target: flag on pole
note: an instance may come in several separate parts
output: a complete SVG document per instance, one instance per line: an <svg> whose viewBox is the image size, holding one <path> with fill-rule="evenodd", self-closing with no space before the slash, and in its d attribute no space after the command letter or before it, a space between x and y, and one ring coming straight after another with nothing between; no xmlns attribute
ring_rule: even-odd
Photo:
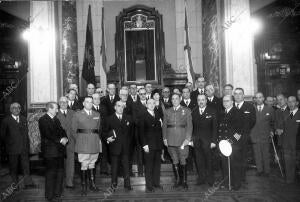
<svg viewBox="0 0 300 202"><path fill-rule="evenodd" d="M102 8L102 19L101 23L102 37L102 41L101 46L100 55L102 62L101 61L102 66L100 72L100 85L102 89L106 89L107 82L106 71L106 64L107 60L106 55L106 43L105 32L104 15L104 5Z"/></svg>
<svg viewBox="0 0 300 202"><path fill-rule="evenodd" d="M185 61L186 69L188 77L188 82L194 83L195 79L195 73L193 69L193 67L191 55L191 49L189 41L189 33L188 22L186 8L186 0L185 1L185 28L184 26L185 34L185 43L186 43L184 47L185 59Z"/></svg>
<svg viewBox="0 0 300 202"><path fill-rule="evenodd" d="M84 59L82 73L82 77L88 85L88 83L91 83L96 84L95 77L95 72L94 70L95 62L94 52L93 37L92 21L91 14L91 7L89 4L87 22L86 37L85 46Z"/></svg>

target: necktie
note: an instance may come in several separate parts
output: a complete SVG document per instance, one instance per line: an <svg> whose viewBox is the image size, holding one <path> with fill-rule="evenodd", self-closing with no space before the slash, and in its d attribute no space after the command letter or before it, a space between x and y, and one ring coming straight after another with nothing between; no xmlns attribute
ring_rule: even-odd
<svg viewBox="0 0 300 202"><path fill-rule="evenodd" d="M258 112L261 112L261 106L258 106Z"/></svg>
<svg viewBox="0 0 300 202"><path fill-rule="evenodd" d="M290 117L292 120L293 116L293 112L290 112Z"/></svg>
<svg viewBox="0 0 300 202"><path fill-rule="evenodd" d="M201 108L200 110L200 114L202 115L203 114L203 110Z"/></svg>
<svg viewBox="0 0 300 202"><path fill-rule="evenodd" d="M189 102L188 104L188 100L186 100L186 106L188 106Z"/></svg>
<svg viewBox="0 0 300 202"><path fill-rule="evenodd" d="M19 123L19 116L17 116L16 119L17 123Z"/></svg>
<svg viewBox="0 0 300 202"><path fill-rule="evenodd" d="M66 118L66 111L64 109L63 113Z"/></svg>
<svg viewBox="0 0 300 202"><path fill-rule="evenodd" d="M239 110L239 104L237 102L236 106Z"/></svg>
<svg viewBox="0 0 300 202"><path fill-rule="evenodd" d="M113 102L113 97L111 95L110 100L112 104Z"/></svg>
<svg viewBox="0 0 300 202"><path fill-rule="evenodd" d="M96 106L96 110L99 111L99 106Z"/></svg>
<svg viewBox="0 0 300 202"><path fill-rule="evenodd" d="M70 103L70 106L68 107L72 108L73 104L72 100Z"/></svg>
<svg viewBox="0 0 300 202"><path fill-rule="evenodd" d="M136 99L136 96L133 96L133 100L135 103Z"/></svg>
<svg viewBox="0 0 300 202"><path fill-rule="evenodd" d="M168 103L167 99L164 99L165 104L167 101Z"/></svg>
<svg viewBox="0 0 300 202"><path fill-rule="evenodd" d="M176 112L176 108L174 108L175 113Z"/></svg>
<svg viewBox="0 0 300 202"><path fill-rule="evenodd" d="M119 120L121 121L122 120L122 116L120 114L119 116Z"/></svg>
<svg viewBox="0 0 300 202"><path fill-rule="evenodd" d="M286 110L283 108L281 108L281 111L284 112Z"/></svg>

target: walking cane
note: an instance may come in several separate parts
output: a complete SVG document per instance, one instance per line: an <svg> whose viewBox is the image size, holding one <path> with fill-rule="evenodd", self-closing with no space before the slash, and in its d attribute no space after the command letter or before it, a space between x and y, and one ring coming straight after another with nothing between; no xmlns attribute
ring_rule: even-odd
<svg viewBox="0 0 300 202"><path fill-rule="evenodd" d="M270 136L271 138L272 143L275 155L275 158L278 164L280 171L282 178L283 176L283 174L280 162L280 160L277 153L273 138L274 137Z"/></svg>

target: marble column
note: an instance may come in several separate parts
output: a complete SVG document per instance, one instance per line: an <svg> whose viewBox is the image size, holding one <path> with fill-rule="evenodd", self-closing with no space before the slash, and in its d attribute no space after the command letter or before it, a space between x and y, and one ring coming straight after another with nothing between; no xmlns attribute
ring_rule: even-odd
<svg viewBox="0 0 300 202"><path fill-rule="evenodd" d="M76 1L63 1L62 4L62 72L63 88L63 92L66 93L69 88L69 84L75 84L79 85L79 68L78 59L77 32L77 28L76 5Z"/></svg>
<svg viewBox="0 0 300 202"><path fill-rule="evenodd" d="M224 23L222 27L225 35L225 41L226 75L226 83L231 83L235 87L240 87L245 90L245 94L249 96L253 95L257 89L257 85L256 70L254 65L253 42L253 38L250 30L250 9L249 0L224 0Z"/></svg>
<svg viewBox="0 0 300 202"><path fill-rule="evenodd" d="M53 1L30 1L30 16L32 16L30 24L29 58L28 96L29 104L31 108L42 105L50 101L57 101L57 92L58 88L57 83L57 65L56 60L55 37L55 10Z"/></svg>
<svg viewBox="0 0 300 202"><path fill-rule="evenodd" d="M202 50L203 56L203 74L208 84L213 84L216 90L216 94L220 93L221 78L220 73L221 75L220 64L220 55L221 51L220 46L221 41L220 32L220 25L219 14L220 10L218 9L219 4L217 0L202 0L202 22L203 52Z"/></svg>

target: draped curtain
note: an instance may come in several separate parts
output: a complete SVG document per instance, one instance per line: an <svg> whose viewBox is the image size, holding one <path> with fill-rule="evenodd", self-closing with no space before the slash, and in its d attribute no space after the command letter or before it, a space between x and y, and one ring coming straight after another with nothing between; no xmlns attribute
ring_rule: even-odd
<svg viewBox="0 0 300 202"><path fill-rule="evenodd" d="M147 80L155 80L155 69L154 56L155 58L154 51L154 30L143 30L141 31L126 31L125 38L126 36L126 55L127 81L134 81L137 79L136 76L137 69L136 61L140 61L144 60L144 66L146 74L144 78ZM142 68L140 65L138 68Z"/></svg>

